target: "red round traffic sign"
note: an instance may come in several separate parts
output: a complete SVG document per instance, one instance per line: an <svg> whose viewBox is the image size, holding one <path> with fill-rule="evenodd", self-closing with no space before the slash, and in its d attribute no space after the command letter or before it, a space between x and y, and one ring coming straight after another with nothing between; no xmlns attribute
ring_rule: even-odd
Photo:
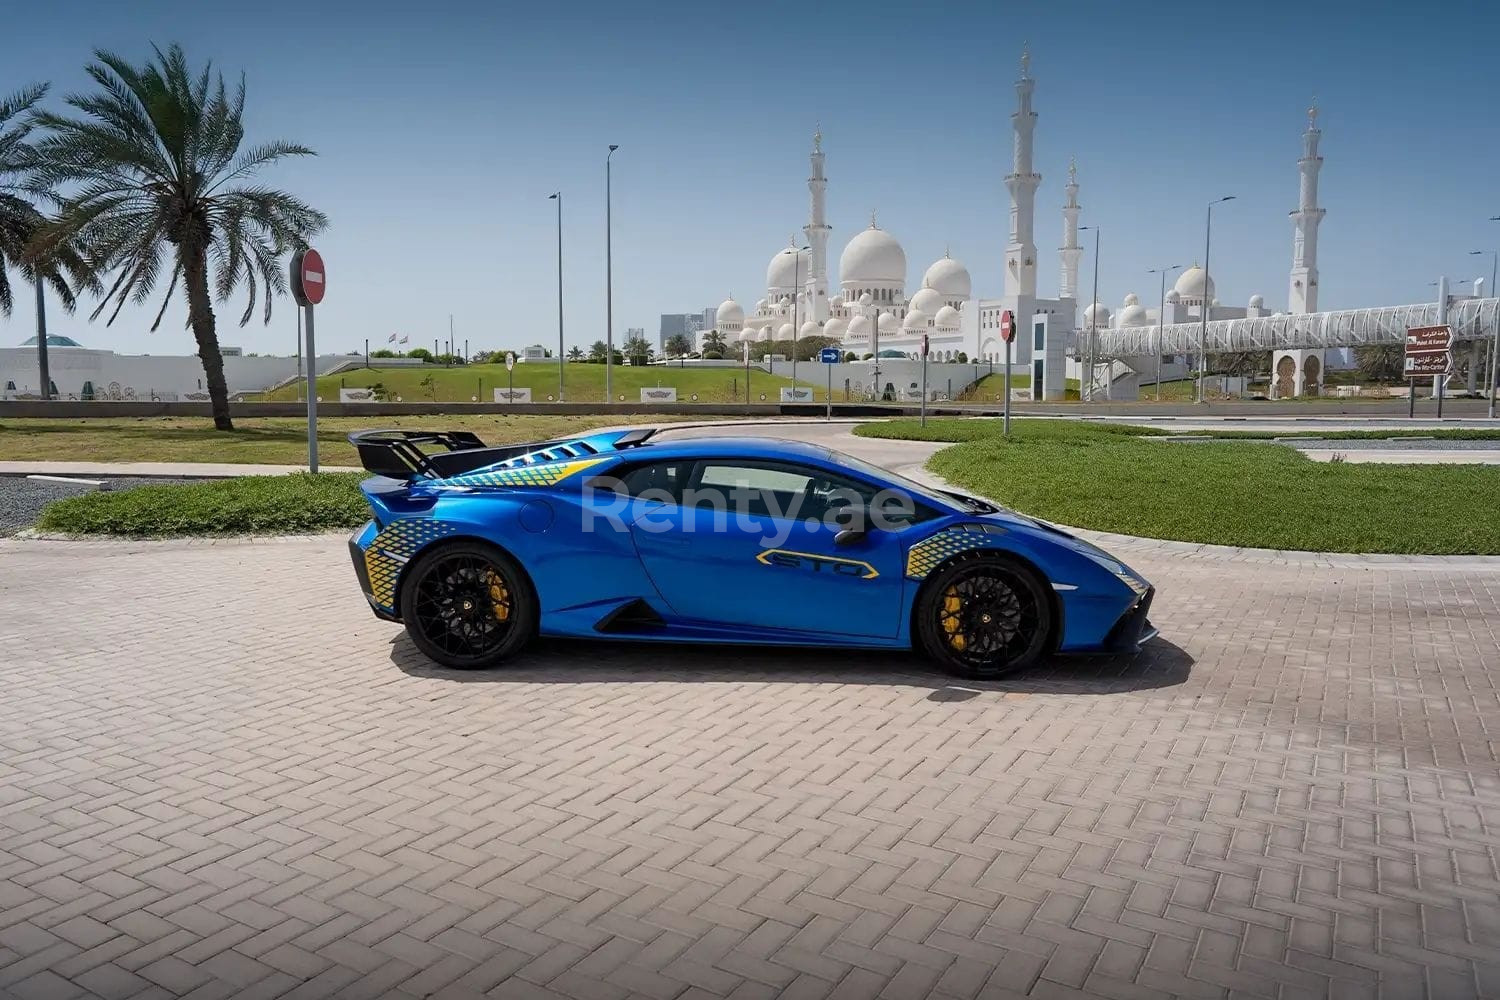
<svg viewBox="0 0 1500 1000"><path fill-rule="evenodd" d="M1004 310L1001 315L1000 322L1000 335L1003 340L1008 343L1013 340L1015 332L1013 313L1009 310Z"/></svg>
<svg viewBox="0 0 1500 1000"><path fill-rule="evenodd" d="M296 273L302 299L308 304L315 305L322 302L326 289L326 271L320 254L314 249L308 248L299 255Z"/></svg>

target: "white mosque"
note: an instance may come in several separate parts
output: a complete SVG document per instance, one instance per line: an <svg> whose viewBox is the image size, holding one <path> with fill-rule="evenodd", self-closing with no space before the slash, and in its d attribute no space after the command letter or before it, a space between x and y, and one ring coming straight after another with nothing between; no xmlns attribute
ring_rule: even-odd
<svg viewBox="0 0 1500 1000"><path fill-rule="evenodd" d="M1057 296L1040 298L1037 288L1038 254L1034 236L1035 194L1042 177L1033 166L1033 141L1037 115L1031 106L1035 83L1029 72L1030 54L1023 51L1012 120L1014 162L1005 180L1010 196L1009 233L1004 252L1004 292L996 298L974 299L970 270L947 253L927 267L915 291L908 295L908 258L896 236L878 227L875 217L846 244L839 258L837 290L833 290L826 260L830 230L825 218L826 181L821 131L814 134L811 154L810 217L802 232L807 244L799 249L794 240L769 260L765 295L748 311L731 297L718 306L716 327L726 341L757 342L816 336L832 337L857 356L916 357L925 334L933 360L1003 361L1005 348L999 334L1001 312L1010 310L1018 322L1045 313L1062 329L1078 333L1198 321L1206 311L1210 321L1274 316L1261 295L1252 295L1244 307L1223 305L1215 295L1214 282L1198 263L1180 273L1159 307L1148 307L1132 292L1116 311L1096 302L1079 312L1079 268L1084 252L1078 241L1079 193L1076 164L1069 164ZM1324 211L1317 206L1317 176L1321 165L1314 107L1303 136L1300 201L1292 216L1295 228L1288 312L1298 314L1317 311L1317 228ZM1027 336L1015 338L1013 360L1018 366L1029 363L1032 346Z"/></svg>

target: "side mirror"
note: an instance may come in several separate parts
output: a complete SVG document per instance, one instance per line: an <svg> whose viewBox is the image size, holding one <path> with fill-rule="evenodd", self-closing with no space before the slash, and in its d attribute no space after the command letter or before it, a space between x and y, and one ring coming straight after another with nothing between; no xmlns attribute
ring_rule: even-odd
<svg viewBox="0 0 1500 1000"><path fill-rule="evenodd" d="M864 528L846 527L838 531L834 539L835 545L841 547L853 544L863 539L868 534Z"/></svg>

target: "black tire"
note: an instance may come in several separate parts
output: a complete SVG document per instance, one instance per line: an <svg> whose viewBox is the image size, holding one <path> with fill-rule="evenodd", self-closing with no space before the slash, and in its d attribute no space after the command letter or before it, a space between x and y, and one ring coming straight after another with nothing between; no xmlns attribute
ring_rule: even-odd
<svg viewBox="0 0 1500 1000"><path fill-rule="evenodd" d="M1048 651L1054 616L1047 586L1035 571L1017 560L999 554L972 552L958 557L932 574L916 602L914 629L920 649L954 674L971 679L992 679L1023 669L1034 663Z"/></svg>
<svg viewBox="0 0 1500 1000"><path fill-rule="evenodd" d="M514 654L532 638L536 630L537 602L529 580L513 559L492 546L476 541L458 541L437 545L422 552L403 573L399 600L402 620L411 639L426 656L443 666L459 669L491 668Z"/></svg>

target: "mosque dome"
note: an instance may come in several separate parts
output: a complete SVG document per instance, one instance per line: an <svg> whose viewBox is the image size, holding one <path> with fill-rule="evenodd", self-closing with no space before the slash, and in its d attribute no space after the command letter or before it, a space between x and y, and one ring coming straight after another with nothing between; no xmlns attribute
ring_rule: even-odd
<svg viewBox="0 0 1500 1000"><path fill-rule="evenodd" d="M1139 305L1139 297L1133 292L1129 292L1125 297L1123 301L1124 306Z"/></svg>
<svg viewBox="0 0 1500 1000"><path fill-rule="evenodd" d="M795 334L795 329L791 323L784 323L779 328L776 336L778 340L792 340Z"/></svg>
<svg viewBox="0 0 1500 1000"><path fill-rule="evenodd" d="M968 299L971 294L971 278L968 269L959 261L946 255L928 267L923 279L923 286L936 290L946 299Z"/></svg>
<svg viewBox="0 0 1500 1000"><path fill-rule="evenodd" d="M961 316L958 310L949 305L944 305L937 312L934 318L935 328L941 330L958 330L961 325Z"/></svg>
<svg viewBox="0 0 1500 1000"><path fill-rule="evenodd" d="M752 341L757 339L758 329L751 326L746 326L741 332L739 336L739 340L744 341Z"/></svg>
<svg viewBox="0 0 1500 1000"><path fill-rule="evenodd" d="M863 307L868 307L874 302L869 292L865 292L859 297L858 304Z"/></svg>
<svg viewBox="0 0 1500 1000"><path fill-rule="evenodd" d="M825 324L823 330L823 334L828 337L836 339L841 339L845 336L849 325L845 320L835 317L828 320Z"/></svg>
<svg viewBox="0 0 1500 1000"><path fill-rule="evenodd" d="M1084 311L1082 320L1083 328L1087 329L1091 327L1100 328L1109 326L1111 315L1110 310L1101 303L1096 302Z"/></svg>
<svg viewBox="0 0 1500 1000"><path fill-rule="evenodd" d="M843 308L845 304L844 296L836 294L830 298L829 305L831 309L836 310Z"/></svg>
<svg viewBox="0 0 1500 1000"><path fill-rule="evenodd" d="M765 298L761 298L757 300L755 307L757 311L763 311L767 306L769 301Z"/></svg>
<svg viewBox="0 0 1500 1000"><path fill-rule="evenodd" d="M929 315L935 314L944 304L944 295L937 289L930 287L923 287L913 294L909 302L909 308L913 310L919 310Z"/></svg>
<svg viewBox="0 0 1500 1000"><path fill-rule="evenodd" d="M912 308L907 314L903 323L903 330L914 332L925 332L928 326L928 315L920 309Z"/></svg>
<svg viewBox="0 0 1500 1000"><path fill-rule="evenodd" d="M810 263L810 251L801 251L801 263L797 259L799 252L795 247L785 247L772 257L767 268L767 288L773 292L779 291L784 292L790 291L797 287L808 275Z"/></svg>
<svg viewBox="0 0 1500 1000"><path fill-rule="evenodd" d="M803 323L800 329L799 337L803 338L813 336L819 335L820 329L817 323L809 320Z"/></svg>
<svg viewBox="0 0 1500 1000"><path fill-rule="evenodd" d="M1215 288L1214 282L1196 262L1192 267L1182 273L1174 284L1174 290L1180 297L1201 302L1204 298L1213 299ZM1205 295L1205 284L1207 290Z"/></svg>
<svg viewBox="0 0 1500 1000"><path fill-rule="evenodd" d="M734 326L742 324L745 318L745 311L731 296L719 305L716 312L716 325L721 329L727 326Z"/></svg>
<svg viewBox="0 0 1500 1000"><path fill-rule="evenodd" d="M1166 292L1165 301L1169 304L1179 304L1181 297L1174 287Z"/></svg>
<svg viewBox="0 0 1500 1000"><path fill-rule="evenodd" d="M1131 303L1128 299L1136 296L1128 296L1126 304L1117 317L1117 326L1122 327L1134 327L1148 325L1151 321L1146 309L1137 302Z"/></svg>
<svg viewBox="0 0 1500 1000"><path fill-rule="evenodd" d="M65 347L78 348L84 346L72 338L64 335L49 334L46 339L47 347ZM37 336L34 335L22 342L21 346L37 346Z"/></svg>
<svg viewBox="0 0 1500 1000"><path fill-rule="evenodd" d="M878 319L878 332L882 335L895 334L901 325L892 312L882 312Z"/></svg>
<svg viewBox="0 0 1500 1000"><path fill-rule="evenodd" d="M906 256L900 244L890 233L872 226L852 238L841 254L839 266L840 281L844 283L904 283L907 269Z"/></svg>
<svg viewBox="0 0 1500 1000"><path fill-rule="evenodd" d="M863 315L857 315L848 321L845 337L846 341L853 342L867 342L870 337L870 319Z"/></svg>
<svg viewBox="0 0 1500 1000"><path fill-rule="evenodd" d="M1256 309L1263 309L1265 304L1264 296L1260 294L1255 294L1251 296L1248 304L1249 308Z"/></svg>

